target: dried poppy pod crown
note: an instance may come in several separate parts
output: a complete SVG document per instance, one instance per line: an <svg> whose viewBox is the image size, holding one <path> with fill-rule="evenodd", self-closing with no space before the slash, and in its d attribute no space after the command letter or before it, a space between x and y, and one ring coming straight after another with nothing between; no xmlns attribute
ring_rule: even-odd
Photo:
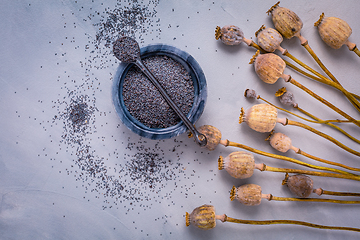
<svg viewBox="0 0 360 240"><path fill-rule="evenodd" d="M261 54L260 55L258 50L256 53L250 61L250 64L254 63L255 71L256 73L263 82L270 84L274 84L279 78L283 76L286 65L282 58L277 55L273 53Z"/></svg>
<svg viewBox="0 0 360 240"><path fill-rule="evenodd" d="M268 104L258 104L256 105L255 105L250 108L245 112L243 108L242 107L240 116L239 120L239 123L246 122L249 127L254 130L260 132L271 132L274 128L277 122L277 109L274 107Z"/></svg>
<svg viewBox="0 0 360 240"><path fill-rule="evenodd" d="M226 157L224 158L220 155L218 162L218 169L220 170L225 169L231 176L235 178L242 179L248 178L252 176L255 168L255 161L253 155L250 153L242 151L238 151L230 154Z"/></svg>
<svg viewBox="0 0 360 240"><path fill-rule="evenodd" d="M259 30L254 34L257 38L258 45L264 50L268 52L273 52L278 49L280 51L284 54L286 50L287 49L283 49L280 45L282 43L283 39L282 35L275 29L271 28L267 28L263 25L262 25Z"/></svg>
<svg viewBox="0 0 360 240"><path fill-rule="evenodd" d="M198 207L193 210L191 214L190 215L187 211L186 213L186 217L185 218L186 222L186 226L193 225L201 229L207 230L210 229L214 228L216 226L215 209L212 205L203 205L199 207Z"/></svg>
<svg viewBox="0 0 360 240"><path fill-rule="evenodd" d="M283 181L283 185L287 185L290 191L294 194L299 197L305 198L309 196L313 191L313 180L309 177L305 175L295 175L289 176L287 173Z"/></svg>
<svg viewBox="0 0 360 240"><path fill-rule="evenodd" d="M335 17L326 17L325 18L324 13L322 13L319 20L313 26L317 26L319 34L321 38L326 44L332 48L337 49L339 49L342 45L347 44L348 40L348 39L352 33L352 29L351 28L346 21L343 20ZM356 46L348 46L351 51Z"/></svg>
<svg viewBox="0 0 360 240"><path fill-rule="evenodd" d="M280 1L279 1L267 11L268 14L272 13L272 20L275 27L285 38L289 39L293 37L294 36L300 35L300 31L303 27L303 23L301 19L292 11L286 8L280 7L279 6Z"/></svg>
<svg viewBox="0 0 360 240"><path fill-rule="evenodd" d="M215 32L215 36L216 40L220 39L224 44L229 45L237 45L244 41L244 34L240 28L236 26L232 25L227 25L221 28L218 25L216 28Z"/></svg>
<svg viewBox="0 0 360 240"><path fill-rule="evenodd" d="M235 200L235 199L239 201L241 203L248 206L255 206L260 204L261 203L262 195L262 191L260 186L259 185L251 184L246 184L236 188L234 185L232 189L231 188L230 197L231 201Z"/></svg>

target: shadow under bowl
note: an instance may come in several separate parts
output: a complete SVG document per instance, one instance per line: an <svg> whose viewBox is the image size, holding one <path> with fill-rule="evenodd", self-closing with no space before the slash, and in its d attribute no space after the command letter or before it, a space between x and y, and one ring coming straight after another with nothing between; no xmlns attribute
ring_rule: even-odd
<svg viewBox="0 0 360 240"><path fill-rule="evenodd" d="M140 49L142 59L157 55L164 55L169 57L180 63L189 73L193 82L194 90L194 102L187 116L191 123L194 124L199 118L203 112L207 97L207 89L205 76L200 66L194 58L187 53L172 46L161 44L155 44L153 45L149 45ZM154 139L167 139L175 137L187 131L187 126L181 121L175 125L165 128L151 128L146 126L131 115L125 105L122 93L124 80L129 70L134 64L130 63L120 63L115 76L112 88L112 100L117 113L122 121L130 130L143 137Z"/></svg>

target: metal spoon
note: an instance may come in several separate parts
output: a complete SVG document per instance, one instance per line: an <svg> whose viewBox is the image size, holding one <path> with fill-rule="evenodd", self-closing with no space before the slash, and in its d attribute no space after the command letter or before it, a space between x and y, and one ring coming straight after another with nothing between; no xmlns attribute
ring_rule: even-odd
<svg viewBox="0 0 360 240"><path fill-rule="evenodd" d="M140 54L140 49L138 44L136 40L130 37L124 36L116 40L113 46L113 50L115 57L119 59L122 62L128 63L132 63L139 67L142 72L147 76L154 86L158 89L160 93L167 102L172 109L173 109L193 135L196 143L202 147L207 144L207 140L205 135L198 132L196 129L186 116L179 108L169 96L166 92L164 88L160 85L158 81L142 62Z"/></svg>

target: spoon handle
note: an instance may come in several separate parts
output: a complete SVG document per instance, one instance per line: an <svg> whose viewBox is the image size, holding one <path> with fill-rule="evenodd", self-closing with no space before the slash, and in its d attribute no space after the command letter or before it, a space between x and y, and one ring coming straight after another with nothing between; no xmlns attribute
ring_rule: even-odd
<svg viewBox="0 0 360 240"><path fill-rule="evenodd" d="M135 63L140 69L149 79L152 83L159 91L160 93L166 101L170 106L173 109L193 135L195 139L196 143L203 147L207 144L207 140L205 135L198 132L196 129L186 116L179 108L169 96L165 90L159 83L157 79L155 77L148 69L139 58L135 62Z"/></svg>

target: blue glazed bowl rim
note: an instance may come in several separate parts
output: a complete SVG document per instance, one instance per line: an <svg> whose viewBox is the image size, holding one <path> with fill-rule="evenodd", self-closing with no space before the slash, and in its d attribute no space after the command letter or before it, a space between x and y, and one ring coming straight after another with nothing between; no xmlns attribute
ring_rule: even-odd
<svg viewBox="0 0 360 240"><path fill-rule="evenodd" d="M144 58L154 55L166 55L180 62L189 72L192 77L194 85L194 102L192 107L187 116L194 125L203 112L206 103L207 93L206 78L199 64L190 54L175 47L163 44L151 44L140 49L141 57ZM133 117L128 111L125 106L122 97L122 84L127 72L132 66L134 64L124 63L120 63L114 78L112 89L112 98L115 109L121 120L130 130L141 136L152 139L165 139L172 138L186 132L187 128L182 121L175 125L167 128L150 128L146 126Z"/></svg>

